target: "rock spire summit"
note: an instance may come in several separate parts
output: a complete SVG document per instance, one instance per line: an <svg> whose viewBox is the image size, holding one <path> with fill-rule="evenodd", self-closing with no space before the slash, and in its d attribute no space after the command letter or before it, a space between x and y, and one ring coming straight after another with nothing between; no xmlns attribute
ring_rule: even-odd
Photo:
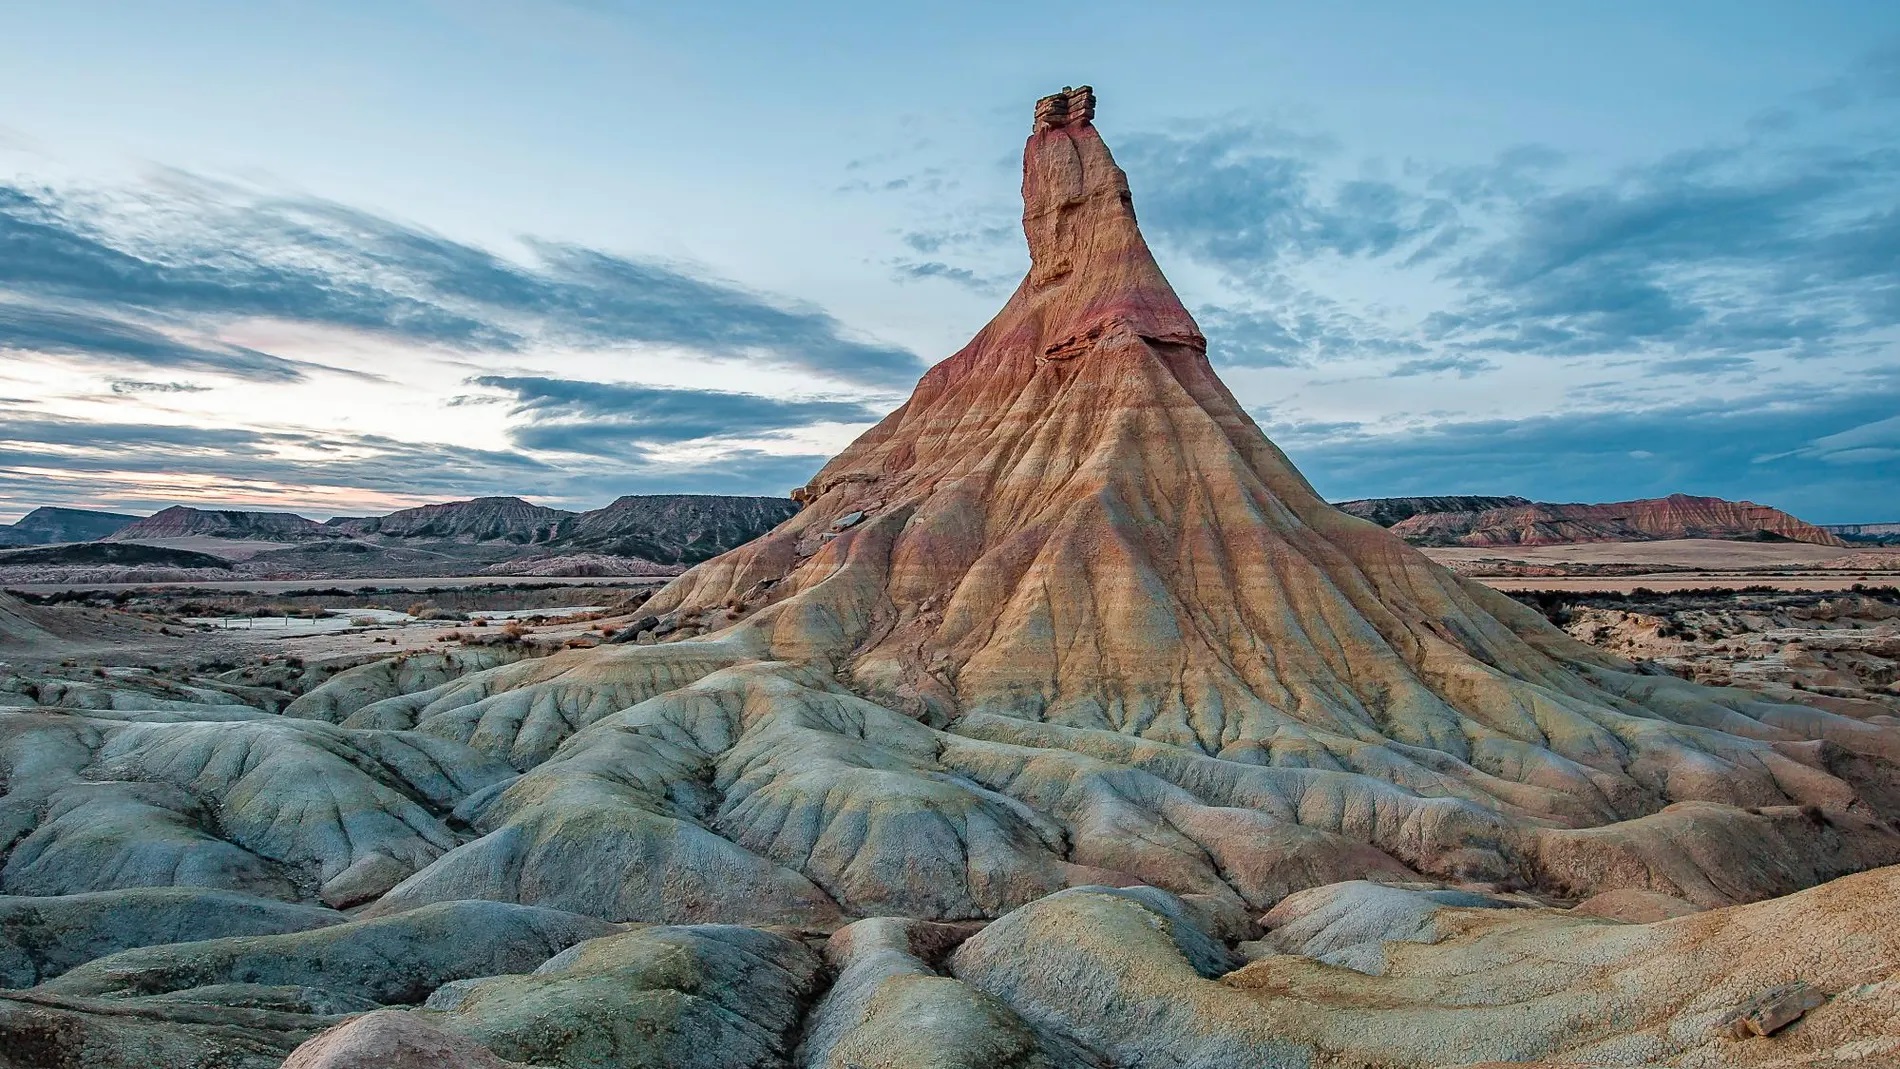
<svg viewBox="0 0 1900 1069"><path fill-rule="evenodd" d="M1085 85L1081 87L1065 87L1060 92L1038 99L1035 109L1034 133L1059 127L1086 124L1092 121L1095 111L1095 98L1093 88Z"/></svg>

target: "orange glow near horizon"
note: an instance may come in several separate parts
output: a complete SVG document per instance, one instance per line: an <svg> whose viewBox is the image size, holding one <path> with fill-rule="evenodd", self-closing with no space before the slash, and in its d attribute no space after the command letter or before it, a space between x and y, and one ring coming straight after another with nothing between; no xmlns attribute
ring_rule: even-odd
<svg viewBox="0 0 1900 1069"><path fill-rule="evenodd" d="M298 484L264 480L236 480L219 476L174 472L142 472L104 469L93 471L20 467L0 469L1 474L47 479L50 485L100 487L100 491L80 501L69 500L65 507L126 511L150 511L149 502L160 499L169 504L211 508L245 508L292 512L314 518L351 513L382 513L439 501L441 497L368 491L357 487L316 484Z"/></svg>

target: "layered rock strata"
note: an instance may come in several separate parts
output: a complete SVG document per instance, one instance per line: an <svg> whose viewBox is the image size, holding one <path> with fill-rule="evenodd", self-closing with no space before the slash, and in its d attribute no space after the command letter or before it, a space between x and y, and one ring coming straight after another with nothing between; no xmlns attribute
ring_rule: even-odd
<svg viewBox="0 0 1900 1069"><path fill-rule="evenodd" d="M113 932L96 960L28 958L38 986L0 1000L0 1031L32 1037L24 1064L271 1066L321 1027L343 1025L294 1055L294 1066L361 1064L364 1050L537 1066L1421 1066L1561 1057L1590 1064L1769 1065L1781 1050L1871 1063L1892 1050L1895 880L1900 855L1900 735L1890 718L1699 686L1583 645L1526 608L1438 567L1384 529L1326 506L1213 375L1203 338L1141 239L1126 180L1093 125L1092 93L1072 89L1040 106L1023 165L1030 272L997 317L801 491L802 509L767 535L696 567L653 598L621 643L505 662L443 659L342 674L272 714L256 696L130 677L0 676L1 817L11 831L0 890L44 902L155 886L353 911L345 923L253 909L260 931L179 943ZM1829 1000L1766 1037L1736 1038L1761 994L1799 979Z"/></svg>

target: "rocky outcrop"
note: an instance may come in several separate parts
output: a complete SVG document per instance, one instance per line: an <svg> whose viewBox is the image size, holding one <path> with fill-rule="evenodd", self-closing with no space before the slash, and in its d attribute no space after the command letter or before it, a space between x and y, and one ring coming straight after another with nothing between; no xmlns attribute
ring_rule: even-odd
<svg viewBox="0 0 1900 1069"><path fill-rule="evenodd" d="M1416 545L1489 546L1635 541L1689 538L1736 539L1775 539L1827 545L1845 545L1837 535L1768 506L1674 493L1668 497L1601 504L1556 504L1524 502L1478 508L1416 512L1390 524L1393 533ZM1362 515L1390 513L1381 499L1349 503Z"/></svg>
<svg viewBox="0 0 1900 1069"><path fill-rule="evenodd" d="M447 542L471 545L521 547L522 552L486 566L492 574L646 575L675 573L681 565L701 562L753 539L794 513L798 507L788 499L715 495L628 495L600 509L577 513L537 506L517 498L488 498L419 507L380 517L349 517L329 521L333 530L382 545L422 545Z"/></svg>
<svg viewBox="0 0 1900 1069"><path fill-rule="evenodd" d="M1900 543L1900 523L1892 522L1883 523L1831 524L1820 525L1825 530L1845 540L1850 544L1881 544L1888 545Z"/></svg>
<svg viewBox="0 0 1900 1069"><path fill-rule="evenodd" d="M591 553L637 558L661 564L690 564L702 562L754 539L795 513L799 506L790 499L717 495L630 495L565 521L553 541L562 554Z"/></svg>
<svg viewBox="0 0 1900 1069"><path fill-rule="evenodd" d="M399 511L380 517L332 520L328 526L353 535L375 535L395 539L423 539L471 543L500 542L529 545L551 541L562 522L574 518L576 513L534 505L517 497L490 497L464 501L434 504Z"/></svg>
<svg viewBox="0 0 1900 1069"><path fill-rule="evenodd" d="M90 541L108 536L138 521L141 517L100 511L54 507L41 507L33 510L11 525L0 525L0 546L28 546Z"/></svg>
<svg viewBox="0 0 1900 1069"><path fill-rule="evenodd" d="M1512 496L1455 495L1449 496L1404 497L1361 499L1336 502L1335 506L1344 512L1389 528L1402 521L1423 514L1479 512L1532 505L1528 499Z"/></svg>
<svg viewBox="0 0 1900 1069"><path fill-rule="evenodd" d="M1739 686L1789 699L1800 699L1859 716L1900 715L1900 597L1879 593L1756 593L1720 595L1540 595L1539 599L1570 634L1601 648L1658 665L1678 675L1714 686Z"/></svg>
<svg viewBox="0 0 1900 1069"><path fill-rule="evenodd" d="M135 542L193 537L280 542L300 542L340 537L340 532L311 520L288 513L233 510L205 510L184 506L172 506L106 536L108 541Z"/></svg>

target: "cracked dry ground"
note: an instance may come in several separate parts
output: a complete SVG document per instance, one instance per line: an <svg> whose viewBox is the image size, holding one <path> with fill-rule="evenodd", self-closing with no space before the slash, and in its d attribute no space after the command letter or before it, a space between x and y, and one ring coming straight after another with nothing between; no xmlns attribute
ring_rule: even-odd
<svg viewBox="0 0 1900 1069"><path fill-rule="evenodd" d="M803 510L775 530L669 583L610 644L529 657L483 649L415 653L290 681L16 669L0 680L2 1051L30 1067L705 1066L1393 1067L1489 1064L1730 1066L1891 1065L1900 1057L1899 733L1883 707L1703 685L1579 641L1527 607L1437 566L1384 530L1328 507L1219 383L1200 333L1142 242L1127 182L1094 127L1092 93L1045 99L1023 159L1030 272L995 320L795 495Z"/></svg>

